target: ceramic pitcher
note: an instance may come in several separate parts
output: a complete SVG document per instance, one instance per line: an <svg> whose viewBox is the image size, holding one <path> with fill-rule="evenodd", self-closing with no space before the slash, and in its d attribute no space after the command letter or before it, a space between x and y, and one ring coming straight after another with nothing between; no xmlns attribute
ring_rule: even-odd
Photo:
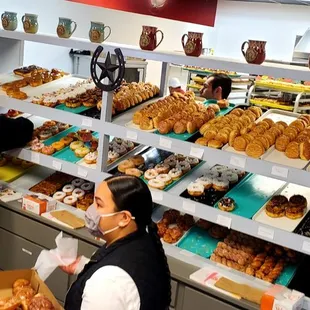
<svg viewBox="0 0 310 310"><path fill-rule="evenodd" d="M22 17L23 27L25 32L28 33L34 34L37 33L39 25L38 24L38 15L33 14L29 14L27 13Z"/></svg>
<svg viewBox="0 0 310 310"><path fill-rule="evenodd" d="M57 28L57 33L58 37L63 38L70 38L71 36L75 31L77 27L77 23L68 18L59 17L59 22ZM73 23L73 27L72 29L72 25Z"/></svg>
<svg viewBox="0 0 310 310"><path fill-rule="evenodd" d="M266 57L266 50L265 52L266 41L249 40L244 42L241 47L241 50L247 62L253 64L257 64L259 65L263 63ZM245 46L248 45L248 47L245 52Z"/></svg>
<svg viewBox="0 0 310 310"><path fill-rule="evenodd" d="M18 22L17 19L17 13L13 12L9 12L5 11L1 16L1 18L3 29L12 31L16 30Z"/></svg>
<svg viewBox="0 0 310 310"><path fill-rule="evenodd" d="M154 51L161 43L163 41L164 35L162 31L157 29L157 27L147 26L143 26L142 33L140 37L140 48L144 50ZM159 42L157 44L157 33L161 33L161 38Z"/></svg>
<svg viewBox="0 0 310 310"><path fill-rule="evenodd" d="M188 34L184 34L182 37L182 43L184 51L187 56L193 56L198 57L201 55L202 51L202 41L203 33L193 32L188 32ZM187 37L188 38L186 44L185 41L185 37Z"/></svg>
<svg viewBox="0 0 310 310"><path fill-rule="evenodd" d="M104 23L91 21L91 27L89 33L89 38L91 42L96 43L101 43L107 39L111 34L111 29L109 26L105 26ZM105 29L108 29L108 35L105 36Z"/></svg>

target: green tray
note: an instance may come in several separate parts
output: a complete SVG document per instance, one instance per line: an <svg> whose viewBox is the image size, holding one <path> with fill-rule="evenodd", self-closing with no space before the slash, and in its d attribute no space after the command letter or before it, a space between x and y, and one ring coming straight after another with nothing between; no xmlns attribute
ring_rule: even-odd
<svg viewBox="0 0 310 310"><path fill-rule="evenodd" d="M288 286L292 280L295 275L297 270L299 266L299 264L293 265L294 264L290 264L286 266L283 271L274 283L284 286Z"/></svg>
<svg viewBox="0 0 310 310"><path fill-rule="evenodd" d="M254 216L259 209L268 201L271 196L285 184L285 182L278 180L269 178L259 175L254 174L249 177L243 182L239 184L226 194L225 197L229 197L235 200L235 209L231 213L250 219ZM218 203L213 207L218 208Z"/></svg>
<svg viewBox="0 0 310 310"><path fill-rule="evenodd" d="M188 232L179 242L176 246L180 248L188 251L205 258L210 258L210 257L216 248L218 243L219 242L223 240L216 239L211 237L206 230L204 230L196 226L193 226Z"/></svg>
<svg viewBox="0 0 310 310"><path fill-rule="evenodd" d="M75 108L70 108L68 107L64 104L60 104L55 107L56 109L72 113L77 114L81 113L92 108L94 107L86 107L82 105L82 106Z"/></svg>
<svg viewBox="0 0 310 310"><path fill-rule="evenodd" d="M231 111L231 110L235 108L236 105L231 103L230 103L228 108L221 109L219 113L216 114L216 116L220 116L225 115ZM212 99L210 100L206 100L204 104L206 105L215 104L217 103L217 100L212 100Z"/></svg>
<svg viewBox="0 0 310 310"><path fill-rule="evenodd" d="M44 145L49 146L53 143L58 141L62 138L66 136L70 133L72 132L76 132L79 128L75 126L73 126L69 128L51 137L44 141Z"/></svg>
<svg viewBox="0 0 310 310"><path fill-rule="evenodd" d="M194 167L189 171L185 174L180 177L179 179L174 181L170 184L164 188L164 191L168 191L169 190L173 187L185 177L189 174L191 173L199 167L204 163L206 162L202 161L199 164ZM148 183L148 182L144 177L144 175L142 175L141 178L147 185Z"/></svg>

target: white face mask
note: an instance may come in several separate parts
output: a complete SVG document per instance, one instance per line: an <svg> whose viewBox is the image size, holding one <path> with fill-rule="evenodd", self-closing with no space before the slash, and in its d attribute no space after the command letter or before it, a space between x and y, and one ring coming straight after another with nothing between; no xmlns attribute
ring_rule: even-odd
<svg viewBox="0 0 310 310"><path fill-rule="evenodd" d="M86 226L88 230L89 230L91 234L97 237L102 237L120 228L119 224L115 227L111 229L104 231L101 230L99 224L101 218L103 218L110 217L123 212L123 211L105 214L99 214L94 204L87 209L87 210L85 214ZM135 220L135 216L130 219Z"/></svg>

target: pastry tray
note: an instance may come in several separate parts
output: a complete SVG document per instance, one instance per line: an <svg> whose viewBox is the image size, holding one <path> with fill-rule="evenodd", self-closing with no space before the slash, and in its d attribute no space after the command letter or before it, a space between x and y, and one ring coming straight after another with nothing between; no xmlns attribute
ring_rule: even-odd
<svg viewBox="0 0 310 310"><path fill-rule="evenodd" d="M271 146L260 158L266 161L272 162L283 165L293 167L299 169L303 169L309 162L301 159L291 159L287 157L284 152L280 152L276 150L274 146ZM256 122L262 121L263 119L268 118L272 119L275 122L279 121L283 121L289 124L298 118L301 114L291 112L272 109L270 109L259 118ZM222 149L223 150L229 152L247 156L245 152L236 151L233 147L229 146L227 143Z"/></svg>
<svg viewBox="0 0 310 310"><path fill-rule="evenodd" d="M250 103L256 105L267 107L274 109L279 109L289 111L293 111L294 109L294 107L292 106L283 105L260 100L258 99L250 99Z"/></svg>
<svg viewBox="0 0 310 310"><path fill-rule="evenodd" d="M32 166L28 168L22 168L21 165L14 165L10 162L5 165L1 167L0 168L0 181L5 182L12 182L20 177L25 174L33 168L33 166Z"/></svg>
<svg viewBox="0 0 310 310"><path fill-rule="evenodd" d="M231 213L250 219L253 217L253 216L269 199L272 195L273 196L281 187L282 189L286 182L278 180L255 174L250 174L244 181L240 183L227 193L225 196L234 199L235 203L235 209L229 213ZM215 207L218 208L218 203L216 203Z"/></svg>
<svg viewBox="0 0 310 310"><path fill-rule="evenodd" d="M309 188L302 186L294 184L289 184L278 191L276 194L285 196L289 199L292 196L298 194L303 195L307 199L308 205L303 217L298 219L290 219L284 216L280 218L274 218L270 217L266 214L265 209L267 203L253 216L253 220L271 226L284 230L291 232L293 232L296 228L301 222L306 215L309 210L310 206L310 193Z"/></svg>
<svg viewBox="0 0 310 310"><path fill-rule="evenodd" d="M243 183L249 176L250 175L245 175L235 184L231 184L229 189L228 190L228 191L217 191L212 188L204 191L204 195L197 197L191 196L186 189L180 194L181 197L189 199L209 206L213 206L232 189L236 186L242 182ZM218 166L220 165L215 165Z"/></svg>

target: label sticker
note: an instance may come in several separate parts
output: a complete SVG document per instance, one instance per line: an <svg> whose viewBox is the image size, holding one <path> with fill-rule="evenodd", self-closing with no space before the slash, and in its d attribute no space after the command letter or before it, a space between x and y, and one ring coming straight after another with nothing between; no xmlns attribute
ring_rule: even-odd
<svg viewBox="0 0 310 310"><path fill-rule="evenodd" d="M183 209L186 211L188 211L192 213L195 213L196 207L195 203L188 201L183 201Z"/></svg>
<svg viewBox="0 0 310 310"><path fill-rule="evenodd" d="M52 164L53 168L55 168L57 170L61 170L62 168L62 163L57 161L53 160Z"/></svg>
<svg viewBox="0 0 310 310"><path fill-rule="evenodd" d="M226 227L230 229L231 227L232 219L229 217L224 216L222 215L218 215L217 218L217 224L221 225L222 226Z"/></svg>
<svg viewBox="0 0 310 310"><path fill-rule="evenodd" d="M83 118L82 121L82 126L91 127L92 127L92 120L87 118Z"/></svg>
<svg viewBox="0 0 310 310"><path fill-rule="evenodd" d="M309 253L310 255L310 242L306 241L303 241L302 248L303 251Z"/></svg>
<svg viewBox="0 0 310 310"><path fill-rule="evenodd" d="M195 147L191 147L190 154L190 156L195 157L201 159L203 158L204 153L204 149Z"/></svg>
<svg viewBox="0 0 310 310"><path fill-rule="evenodd" d="M160 137L159 141L159 145L162 147L166 148L171 149L172 143L173 142L169 139L165 139L167 138Z"/></svg>
<svg viewBox="0 0 310 310"><path fill-rule="evenodd" d="M231 156L230 160L230 164L236 167L244 169L246 164L246 158L237 156Z"/></svg>
<svg viewBox="0 0 310 310"><path fill-rule="evenodd" d="M152 192L151 190L152 199L155 201L162 201L163 199L163 193L160 191L153 190Z"/></svg>
<svg viewBox="0 0 310 310"><path fill-rule="evenodd" d="M31 155L31 162L38 164L40 164L40 154L35 152L32 152Z"/></svg>
<svg viewBox="0 0 310 310"><path fill-rule="evenodd" d="M275 176L278 176L283 178L287 178L288 176L288 169L286 168L281 167L277 166L273 166L272 169L271 174Z"/></svg>
<svg viewBox="0 0 310 310"><path fill-rule="evenodd" d="M258 236L264 237L269 239L272 240L274 239L274 230L266 227L260 226L259 225L258 232Z"/></svg>
<svg viewBox="0 0 310 310"><path fill-rule="evenodd" d="M127 129L126 136L127 139L136 141L138 137L138 136L137 132L128 130Z"/></svg>
<svg viewBox="0 0 310 310"><path fill-rule="evenodd" d="M78 171L77 172L78 176L80 176L84 178L86 178L88 174L88 171L79 167L78 166Z"/></svg>

